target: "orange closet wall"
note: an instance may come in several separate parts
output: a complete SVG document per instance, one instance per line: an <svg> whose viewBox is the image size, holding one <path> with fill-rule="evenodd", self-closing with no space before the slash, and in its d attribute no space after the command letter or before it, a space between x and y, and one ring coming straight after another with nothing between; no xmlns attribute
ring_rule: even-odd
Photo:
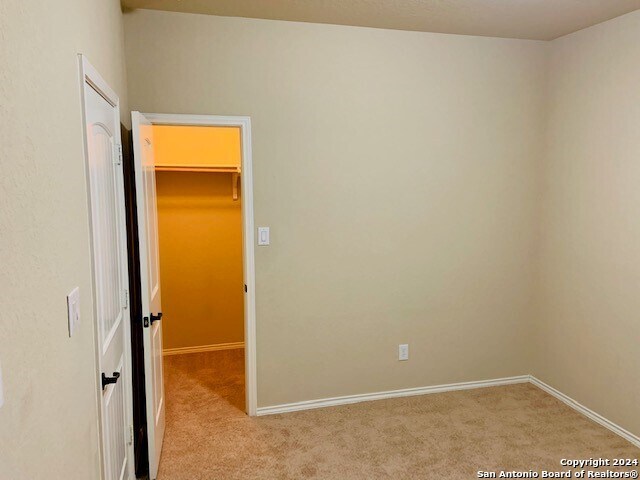
<svg viewBox="0 0 640 480"><path fill-rule="evenodd" d="M233 201L231 173L202 173L157 171L156 175L163 316L163 338L165 350L170 349L242 342L244 338L241 199ZM159 142L154 126L154 146L156 157L160 157L165 164L171 162L172 157L162 150L167 142ZM237 137L237 160L239 164L239 137ZM181 155L179 148L170 155ZM191 155L195 151L191 140Z"/></svg>
<svg viewBox="0 0 640 480"><path fill-rule="evenodd" d="M182 165L208 166L212 164L223 167L236 167L240 165L241 152L240 129L233 127L205 127L183 126L153 126L154 158L156 167Z"/></svg>

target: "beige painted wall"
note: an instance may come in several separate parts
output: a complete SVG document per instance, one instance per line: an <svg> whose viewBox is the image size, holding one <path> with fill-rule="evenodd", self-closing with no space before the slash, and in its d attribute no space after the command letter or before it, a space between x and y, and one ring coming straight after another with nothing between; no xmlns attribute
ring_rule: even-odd
<svg viewBox="0 0 640 480"><path fill-rule="evenodd" d="M98 425L90 266L88 215L77 53L84 53L121 97L123 119L128 119L123 46L122 17L118 0L67 0L52 2L29 0L1 0L0 5L0 256L0 360L3 372L5 404L0 410L0 478L14 480L41 479L90 480L99 478ZM81 286L81 327L76 337L68 338L65 295L75 286Z"/></svg>
<svg viewBox="0 0 640 480"><path fill-rule="evenodd" d="M532 373L635 433L640 433L638 327L635 285L640 265L635 251L640 233L632 207L637 202L639 98L639 13L634 13L553 42L545 43L135 11L125 16L131 106L145 111L252 115L254 130L256 225L272 226L272 246L257 249L259 400L261 406L329 396ZM52 2L5 0L0 5L0 201L0 305L0 359L3 369L6 403L0 410L0 478L96 479L99 473L88 228L76 52L84 52L121 96L123 120L128 123L119 2L94 0ZM68 339L64 297L76 284L81 287L83 322L78 336ZM411 361L397 363L397 343L411 343ZM551 69L545 69L547 50L551 49Z"/></svg>
<svg viewBox="0 0 640 480"><path fill-rule="evenodd" d="M149 112L251 115L253 130L256 226L271 226L271 246L257 248L258 405L263 406L334 396L525 374L529 373L533 266L537 168L542 151L546 43L539 42L417 33L182 14L139 10L125 15L126 50L131 108ZM397 362L398 343L410 342L411 360Z"/></svg>
<svg viewBox="0 0 640 480"><path fill-rule="evenodd" d="M544 171L541 235L541 290L537 356L532 373L592 409L640 436L640 332L638 279L640 275L640 224L637 211L640 202L640 12L635 12L552 42L549 77L548 120L548 148Z"/></svg>
<svg viewBox="0 0 640 480"><path fill-rule="evenodd" d="M156 179L158 202L158 215L163 318L163 345L166 349L244 342L244 328L241 199L233 200L231 173L156 172Z"/></svg>

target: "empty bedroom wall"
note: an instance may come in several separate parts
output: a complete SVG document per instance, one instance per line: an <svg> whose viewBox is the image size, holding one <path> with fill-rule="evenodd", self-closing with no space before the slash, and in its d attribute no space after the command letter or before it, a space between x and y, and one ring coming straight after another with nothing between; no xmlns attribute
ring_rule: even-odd
<svg viewBox="0 0 640 480"><path fill-rule="evenodd" d="M124 63L122 15L119 0L65 0L53 2L29 0L1 0L0 5L0 222L2 229L0 236L0 352L3 374L5 403L0 410L0 479L42 479L95 480L100 478L97 395L89 229L79 72L77 53L84 53L120 97L122 120L129 124ZM81 326L72 339L68 335L66 295L76 286L80 286Z"/></svg>
<svg viewBox="0 0 640 480"><path fill-rule="evenodd" d="M635 434L640 436L640 296L639 292L640 266L640 224L638 215L640 197L640 12L635 12L553 41L550 53L547 141L548 150L543 171L541 241L540 310L536 343L538 355L532 372L542 380Z"/></svg>
<svg viewBox="0 0 640 480"><path fill-rule="evenodd" d="M335 396L528 374L530 367L535 228L538 168L543 149L545 42L433 34L138 10L125 15L126 50L131 108L148 112L248 115L252 117L256 226L271 226L271 246L256 248L257 301L258 405L263 406ZM410 361L397 362L398 343L410 343Z"/></svg>

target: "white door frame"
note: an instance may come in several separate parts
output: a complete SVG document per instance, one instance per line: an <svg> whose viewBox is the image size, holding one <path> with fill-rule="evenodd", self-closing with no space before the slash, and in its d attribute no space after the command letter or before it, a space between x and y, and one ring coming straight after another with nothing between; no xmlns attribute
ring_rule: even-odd
<svg viewBox="0 0 640 480"><path fill-rule="evenodd" d="M114 133L117 144L121 146L120 118L119 97L91 64L84 55L79 54L78 58L80 77L80 84L83 136L83 146L85 161L85 175L87 194L90 243L93 311L93 323L95 352L96 400L99 417L98 427L100 450L100 476L104 478L105 465L104 450L104 441L101 380L100 347L99 331L95 324L98 317L96 298L96 279L94 267L95 258L91 201L91 188L89 172L89 147L85 130L86 120L86 88L93 88L115 108L117 117L117 127ZM125 446L127 451L129 469L126 473L128 479L135 479L135 458L133 436L133 399L132 394L131 329L129 301L123 311L124 333L124 360L127 373L124 383L125 413L130 435L130 442ZM128 252L126 240L126 224L123 216L123 224L122 253L121 258L124 286L127 292L129 288ZM119 196L121 213L125 216L124 189Z"/></svg>
<svg viewBox="0 0 640 480"><path fill-rule="evenodd" d="M257 409L256 334L255 272L253 193L252 162L251 118L247 116L229 116L174 114L142 113L153 125L240 127L241 131L242 152L241 159L242 216L243 228L243 259L244 279L247 287L244 317L245 357L245 379L246 411L249 416L255 416Z"/></svg>

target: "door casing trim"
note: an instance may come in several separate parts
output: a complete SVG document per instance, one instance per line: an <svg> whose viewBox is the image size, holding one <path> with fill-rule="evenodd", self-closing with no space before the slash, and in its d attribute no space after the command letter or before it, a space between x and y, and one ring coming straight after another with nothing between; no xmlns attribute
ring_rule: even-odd
<svg viewBox="0 0 640 480"><path fill-rule="evenodd" d="M141 113L154 125L197 126L240 127L241 131L242 152L241 159L242 216L243 232L243 266L245 283L247 287L244 317L245 375L246 412L250 416L257 416L257 374L256 333L255 266L253 189L251 123L251 118L247 116L229 116L153 113Z"/></svg>

